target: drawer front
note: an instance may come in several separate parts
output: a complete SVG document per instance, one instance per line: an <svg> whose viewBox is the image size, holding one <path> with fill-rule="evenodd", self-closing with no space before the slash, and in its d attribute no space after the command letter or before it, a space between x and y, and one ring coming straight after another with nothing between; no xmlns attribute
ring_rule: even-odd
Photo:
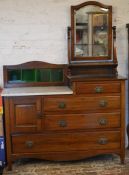
<svg viewBox="0 0 129 175"><path fill-rule="evenodd" d="M76 93L79 94L95 94L110 93L120 93L121 85L120 87L120 82L108 82L102 83L104 82L100 83L91 83L77 82L76 85Z"/></svg>
<svg viewBox="0 0 129 175"><path fill-rule="evenodd" d="M65 133L60 134L56 133L57 134L31 135L30 133L30 135L12 136L12 149L13 153L36 153L42 152L71 151L78 151L95 149L119 149L120 147L120 132L118 131L114 132L112 131L108 131L106 132L91 132Z"/></svg>
<svg viewBox="0 0 129 175"><path fill-rule="evenodd" d="M120 113L98 113L96 114L71 114L53 115L46 115L45 118L45 129L48 130L62 130L79 129L102 128L115 128L120 127Z"/></svg>
<svg viewBox="0 0 129 175"><path fill-rule="evenodd" d="M87 111L85 112L92 111L107 111L116 109L120 109L120 96L102 96L104 97L98 96L100 97L56 97L48 97L44 98L44 100L43 109L44 113L58 112L77 111Z"/></svg>

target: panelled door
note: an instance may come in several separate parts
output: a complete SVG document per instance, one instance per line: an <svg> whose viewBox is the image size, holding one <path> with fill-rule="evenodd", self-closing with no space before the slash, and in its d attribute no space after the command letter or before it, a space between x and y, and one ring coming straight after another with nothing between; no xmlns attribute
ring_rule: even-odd
<svg viewBox="0 0 129 175"><path fill-rule="evenodd" d="M41 117L42 116L41 109L41 97L39 96L27 96L22 97L11 97L10 100L10 117L11 127L11 131L16 133L17 132L33 132L40 131L42 126L41 127L42 122Z"/></svg>

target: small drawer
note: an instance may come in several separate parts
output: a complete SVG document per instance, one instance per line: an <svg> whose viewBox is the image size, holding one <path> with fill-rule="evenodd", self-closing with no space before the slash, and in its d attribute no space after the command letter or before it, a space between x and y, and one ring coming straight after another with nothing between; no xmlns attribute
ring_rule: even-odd
<svg viewBox="0 0 129 175"><path fill-rule="evenodd" d="M105 128L119 128L120 126L120 113L97 113L95 114L71 114L53 115L46 115L45 118L45 129L48 130L63 130L82 129L80 130L84 129Z"/></svg>
<svg viewBox="0 0 129 175"><path fill-rule="evenodd" d="M77 151L102 149L109 149L107 150L114 149L119 149L120 147L120 132L118 131L107 131L103 132L82 132L66 133L46 134L39 134L35 135L31 134L25 135L18 135L12 136L12 152L15 153L27 153L54 152L59 151L57 152L66 151Z"/></svg>
<svg viewBox="0 0 129 175"><path fill-rule="evenodd" d="M94 94L109 93L120 93L120 82L112 82L108 81L110 82L106 82L102 83L104 82L100 83L102 82L94 83L78 82L76 84L76 93L79 94Z"/></svg>
<svg viewBox="0 0 129 175"><path fill-rule="evenodd" d="M44 113L47 114L54 112L61 112L62 115L62 112L72 112L76 111L77 112L82 111L91 112L95 111L94 112L100 111L102 112L104 111L109 112L109 110L120 109L120 96L101 96L83 97L76 96L74 97L61 97L57 96L59 97L46 97L44 98L44 102L42 106Z"/></svg>

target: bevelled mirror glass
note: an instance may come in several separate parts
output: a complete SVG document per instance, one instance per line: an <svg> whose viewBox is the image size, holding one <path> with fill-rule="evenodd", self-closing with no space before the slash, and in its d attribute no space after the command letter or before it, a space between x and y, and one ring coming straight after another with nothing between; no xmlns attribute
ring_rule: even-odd
<svg viewBox="0 0 129 175"><path fill-rule="evenodd" d="M107 60L111 59L112 36L112 29L111 10L111 6L106 6L97 2L93 1L94 2L90 1L77 6L72 6L72 49L72 60Z"/></svg>

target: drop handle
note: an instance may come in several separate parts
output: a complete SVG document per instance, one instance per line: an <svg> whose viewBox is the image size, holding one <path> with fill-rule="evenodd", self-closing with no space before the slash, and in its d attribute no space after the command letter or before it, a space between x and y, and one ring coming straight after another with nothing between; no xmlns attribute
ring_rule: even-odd
<svg viewBox="0 0 129 175"><path fill-rule="evenodd" d="M95 88L95 92L98 93L102 93L104 91L103 87L99 87L99 86Z"/></svg>
<svg viewBox="0 0 129 175"><path fill-rule="evenodd" d="M98 141L99 144L102 145L106 145L108 143L108 139L104 137L102 139L101 137Z"/></svg>
<svg viewBox="0 0 129 175"><path fill-rule="evenodd" d="M60 120L58 123L60 127L67 127L67 122L64 120Z"/></svg>
<svg viewBox="0 0 129 175"><path fill-rule="evenodd" d="M27 148L32 148L34 144L34 142L32 141L26 141L25 144Z"/></svg>
<svg viewBox="0 0 129 175"><path fill-rule="evenodd" d="M62 109L66 108L66 106L65 102L60 102L58 106L61 110Z"/></svg>
<svg viewBox="0 0 129 175"><path fill-rule="evenodd" d="M100 125L107 125L108 121L106 118L102 118L98 121Z"/></svg>
<svg viewBox="0 0 129 175"><path fill-rule="evenodd" d="M108 105L108 101L106 100L102 100L99 102L99 106L102 107L106 107Z"/></svg>

